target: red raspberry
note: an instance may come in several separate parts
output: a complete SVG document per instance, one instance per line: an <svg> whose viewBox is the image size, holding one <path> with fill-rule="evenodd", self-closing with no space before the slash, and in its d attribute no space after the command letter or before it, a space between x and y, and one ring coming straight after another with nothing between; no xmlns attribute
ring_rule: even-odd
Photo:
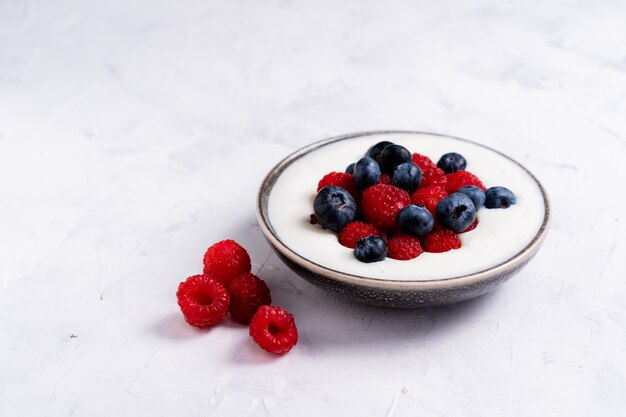
<svg viewBox="0 0 626 417"><path fill-rule="evenodd" d="M432 168L428 168L422 171L422 179L420 183L420 187L439 186L445 186L448 180L444 171L437 167Z"/></svg>
<svg viewBox="0 0 626 417"><path fill-rule="evenodd" d="M392 177L385 173L382 173L379 179L379 182L380 184L393 185L393 182Z"/></svg>
<svg viewBox="0 0 626 417"><path fill-rule="evenodd" d="M410 204L410 198L407 192L391 185L377 184L365 190L362 197L362 208L365 219L370 223L379 228L391 228L395 227L395 219L399 210Z"/></svg>
<svg viewBox="0 0 626 417"><path fill-rule="evenodd" d="M367 236L374 235L380 236L380 233L377 228L367 223L356 221L350 223L343 228L340 233L339 238L339 243L344 246L350 248L354 249L358 240Z"/></svg>
<svg viewBox="0 0 626 417"><path fill-rule="evenodd" d="M477 227L478 223L478 218L475 218L474 222L463 231L459 233L465 233L473 230Z"/></svg>
<svg viewBox="0 0 626 417"><path fill-rule="evenodd" d="M422 171L422 172L429 168L437 168L436 164L428 157L417 153L413 153L412 158L413 162L417 165L419 166Z"/></svg>
<svg viewBox="0 0 626 417"><path fill-rule="evenodd" d="M436 207L439 201L443 198L447 196L448 194L444 188L439 186L429 186L431 187L420 188L414 192L411 196L411 203L425 207L428 211L429 210L434 217L436 214Z"/></svg>
<svg viewBox="0 0 626 417"><path fill-rule="evenodd" d="M243 324L249 324L252 317L259 307L263 305L271 305L271 299L270 290L264 281L251 273L247 273L234 278L231 282L229 289L230 297L229 312L234 321Z"/></svg>
<svg viewBox="0 0 626 417"><path fill-rule="evenodd" d="M176 294L179 305L186 321L191 325L201 328L205 328L213 326L223 320L228 311L230 296L224 286L219 282L206 275L194 275L180 283Z"/></svg>
<svg viewBox="0 0 626 417"><path fill-rule="evenodd" d="M437 253L446 252L450 250L461 248L461 243L457 235L453 231L436 225L433 230L423 238L422 243L423 247L426 252Z"/></svg>
<svg viewBox="0 0 626 417"><path fill-rule="evenodd" d="M400 260L407 260L415 258L424 252L418 238L408 234L402 233L395 233L387 242L387 256L390 258Z"/></svg>
<svg viewBox="0 0 626 417"><path fill-rule="evenodd" d="M262 348L269 352L277 354L284 353L290 350L297 342L298 338L298 334L293 315L279 307L271 306L261 306L251 319L249 333L255 342Z"/></svg>
<svg viewBox="0 0 626 417"><path fill-rule="evenodd" d="M204 274L208 275L222 283L225 287L229 287L230 281L235 277L251 271L251 261L249 256L245 249L233 240L223 240L211 246L206 252L204 256Z"/></svg>
<svg viewBox="0 0 626 417"><path fill-rule="evenodd" d="M342 188L346 190L358 201L360 194L359 190L357 189L352 175L344 172L331 172L323 177L318 184L317 193L323 188L327 186L337 186Z"/></svg>
<svg viewBox="0 0 626 417"><path fill-rule="evenodd" d="M486 189L480 179L470 172L469 171L461 170L446 175L447 180L446 189L449 194L453 193L457 191L462 187L468 185L474 185L480 188L485 192Z"/></svg>

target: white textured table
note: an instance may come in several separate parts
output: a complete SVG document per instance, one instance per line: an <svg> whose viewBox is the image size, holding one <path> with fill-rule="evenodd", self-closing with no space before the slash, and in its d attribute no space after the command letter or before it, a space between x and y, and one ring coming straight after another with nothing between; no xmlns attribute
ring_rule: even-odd
<svg viewBox="0 0 626 417"><path fill-rule="evenodd" d="M626 133L626 7L620 1L518 2L516 6L493 2L292 2L24 1L0 0L0 416L292 416L296 415L423 416L623 416L626 388L626 269L624 240ZM437 310L389 311L350 303L309 285L285 268L265 243L255 220L254 199L262 175L287 153L316 139L352 131L387 128L438 131L477 140L521 160L544 182L553 200L554 220L545 246L529 267L497 291L472 302ZM201 270L201 257L208 244L232 237L247 247L253 259L253 270L269 282L275 303L295 313L301 338L294 351L276 359L251 343L246 329L229 322L209 331L197 331L184 324L173 295L179 281Z"/></svg>

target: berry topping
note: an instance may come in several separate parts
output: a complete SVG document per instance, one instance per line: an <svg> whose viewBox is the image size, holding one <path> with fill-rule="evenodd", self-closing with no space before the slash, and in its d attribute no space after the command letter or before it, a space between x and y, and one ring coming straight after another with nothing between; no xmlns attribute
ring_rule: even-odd
<svg viewBox="0 0 626 417"><path fill-rule="evenodd" d="M446 185L446 189L449 194L453 193L458 191L461 187L469 185L473 185L483 190L485 190L484 186L480 179L470 172L465 170L461 171L458 171L450 174L446 174L447 181Z"/></svg>
<svg viewBox="0 0 626 417"><path fill-rule="evenodd" d="M457 233L464 231L472 224L476 217L476 210L472 201L467 195L458 192L449 195L441 200L438 204L436 210L436 215L438 223L447 228Z"/></svg>
<svg viewBox="0 0 626 417"><path fill-rule="evenodd" d="M276 354L284 353L290 350L297 342L298 338L298 334L293 315L279 307L271 306L261 306L251 319L249 333L252 338L260 347L269 352Z"/></svg>
<svg viewBox="0 0 626 417"><path fill-rule="evenodd" d="M416 205L409 205L399 211L396 220L397 228L406 233L418 236L423 236L430 232L434 226L434 219L432 214L424 207Z"/></svg>
<svg viewBox="0 0 626 417"><path fill-rule="evenodd" d="M354 171L354 183L358 189L363 190L372 186L378 183L380 178L381 172L378 164L372 157L364 157L357 162Z"/></svg>
<svg viewBox="0 0 626 417"><path fill-rule="evenodd" d="M430 187L420 188L411 195L411 202L414 204L425 207L434 217L437 205L440 200L448 195L444 187L436 186L428 186Z"/></svg>
<svg viewBox="0 0 626 417"><path fill-rule="evenodd" d="M355 200L349 192L342 188L335 186L328 186L321 189L318 193L314 201L314 211L319 223L324 227L333 231L338 232L349 223L355 219L357 208Z"/></svg>
<svg viewBox="0 0 626 417"><path fill-rule="evenodd" d="M354 256L360 261L366 263L376 262L384 260L387 255L387 247L385 242L380 236L370 235L357 241L354 252Z"/></svg>
<svg viewBox="0 0 626 417"><path fill-rule="evenodd" d="M249 324L252 317L259 307L263 305L270 305L271 301L270 290L264 281L251 273L247 273L239 276L233 279L229 288L230 298L230 302L228 310L234 321L243 324Z"/></svg>
<svg viewBox="0 0 626 417"><path fill-rule="evenodd" d="M408 234L400 233L396 233L387 241L387 257L398 260L407 260L415 258L420 255L423 251L420 241L417 237Z"/></svg>
<svg viewBox="0 0 626 417"><path fill-rule="evenodd" d="M371 235L381 235L377 228L370 224L362 222L356 221L349 224L341 230L339 237L339 243L344 246L350 248L354 249L358 240Z"/></svg>
<svg viewBox="0 0 626 417"><path fill-rule="evenodd" d="M421 187L438 186L446 186L447 182L446 174L439 168L435 166L435 167L426 168L423 172L422 180L420 184Z"/></svg>
<svg viewBox="0 0 626 417"><path fill-rule="evenodd" d="M378 184L365 190L362 197L362 208L365 219L370 223L379 228L393 228L395 225L395 219L399 210L410 204L410 198L407 192L391 185Z"/></svg>
<svg viewBox="0 0 626 417"><path fill-rule="evenodd" d="M411 161L411 153L405 148L399 145L392 144L385 147L380 155L379 162L382 171L387 173L392 174L397 166L405 162Z"/></svg>
<svg viewBox="0 0 626 417"><path fill-rule="evenodd" d="M346 173L353 176L354 170L356 163L352 163L346 168L345 173Z"/></svg>
<svg viewBox="0 0 626 417"><path fill-rule="evenodd" d="M418 187L422 178L422 172L418 165L412 162L406 162L397 166L393 173L392 178L394 185L411 193L415 191Z"/></svg>
<svg viewBox="0 0 626 417"><path fill-rule="evenodd" d="M340 187L348 191L352 195L355 200L358 199L360 194L355 185L353 176L347 173L339 172L331 172L323 177L318 184L317 193L323 188L327 186L333 186Z"/></svg>
<svg viewBox="0 0 626 417"><path fill-rule="evenodd" d="M204 274L208 275L212 278L217 280L228 288L231 280L235 277L242 274L250 272L251 268L251 263L249 255L243 247L233 240L223 240L209 247L205 253L203 261L204 265Z"/></svg>
<svg viewBox="0 0 626 417"><path fill-rule="evenodd" d="M379 162L380 156L384 148L388 146L389 145L393 145L393 143L388 141L383 141L376 144L369 148L366 154L366 156L368 156L374 159L378 162Z"/></svg>
<svg viewBox="0 0 626 417"><path fill-rule="evenodd" d="M469 232L473 230L477 227L478 223L478 217L476 217L473 223L466 229L459 233L464 233Z"/></svg>
<svg viewBox="0 0 626 417"><path fill-rule="evenodd" d="M432 232L426 235L422 240L423 249L427 252L434 253L441 253L460 248L461 247L461 243L457 235L451 230L441 227L435 227Z"/></svg>
<svg viewBox="0 0 626 417"><path fill-rule="evenodd" d="M205 328L213 326L222 321L226 315L228 311L230 297L228 292L224 286L219 282L206 275L194 275L180 283L176 294L178 302L185 319L190 325L201 328Z"/></svg>
<svg viewBox="0 0 626 417"><path fill-rule="evenodd" d="M442 155L438 162L436 166L440 168L447 174L466 169L467 163L464 157L457 153L451 152Z"/></svg>
<svg viewBox="0 0 626 417"><path fill-rule="evenodd" d="M422 171L424 171L427 169L432 168L436 168L436 166L432 160L428 157L417 153L413 153L412 156L412 161L419 166Z"/></svg>
<svg viewBox="0 0 626 417"><path fill-rule="evenodd" d="M485 207L489 209L496 208L507 208L516 203L516 197L514 193L508 189L500 186L488 188L485 193Z"/></svg>
<svg viewBox="0 0 626 417"><path fill-rule="evenodd" d="M464 186L459 189L458 192L462 193L468 196L473 201L474 205L477 210L484 204L485 200L485 192L477 186L471 185L467 185L469 186Z"/></svg>
<svg viewBox="0 0 626 417"><path fill-rule="evenodd" d="M380 177L379 183L382 184L389 185L393 185L393 182L392 177L385 173L382 173Z"/></svg>

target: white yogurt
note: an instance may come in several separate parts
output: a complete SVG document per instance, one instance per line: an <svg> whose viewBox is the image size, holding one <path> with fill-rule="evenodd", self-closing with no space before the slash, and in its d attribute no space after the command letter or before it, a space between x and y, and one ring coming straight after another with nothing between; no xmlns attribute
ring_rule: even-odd
<svg viewBox="0 0 626 417"><path fill-rule="evenodd" d="M318 264L337 271L368 277L393 280L430 280L454 277L482 271L506 261L525 247L538 232L544 218L544 202L539 187L531 177L516 164L499 154L474 144L447 137L424 134L407 133L371 135L335 142L317 149L291 164L278 179L270 194L268 204L268 215L275 231L282 242L296 253ZM453 151L461 154L467 159L467 169L477 175L487 187L501 185L510 189L517 195L517 203L507 209L480 209L477 215L479 223L476 229L459 235L463 247L444 253L424 253L412 260L404 261L389 259L374 263L362 263L354 257L353 250L340 245L335 233L310 224L309 217L313 210L313 202L318 181L326 174L332 171L343 171L346 166L362 157L369 147L382 140L388 140L401 145L413 152L424 154L436 162L442 154Z"/></svg>

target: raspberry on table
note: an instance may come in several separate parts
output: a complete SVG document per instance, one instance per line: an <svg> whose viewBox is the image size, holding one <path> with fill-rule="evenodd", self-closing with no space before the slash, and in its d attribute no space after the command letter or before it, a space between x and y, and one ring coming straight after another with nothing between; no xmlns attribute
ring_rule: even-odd
<svg viewBox="0 0 626 417"><path fill-rule="evenodd" d="M470 172L465 170L458 171L445 175L447 179L446 190L449 194L456 192L462 187L470 185L474 185L484 191L486 190L483 184L479 178Z"/></svg>
<svg viewBox="0 0 626 417"><path fill-rule="evenodd" d="M447 252L451 250L461 248L461 242L456 234L450 230L436 225L432 232L426 235L422 240L422 247L426 252L435 253Z"/></svg>
<svg viewBox="0 0 626 417"><path fill-rule="evenodd" d="M358 240L363 238L367 236L373 235L380 236L380 232L377 228L370 224L358 221L350 223L341 230L339 237L339 243L344 246L349 248L354 249Z"/></svg>
<svg viewBox="0 0 626 417"><path fill-rule="evenodd" d="M184 281L180 283L176 294L178 302L185 319L190 325L201 328L211 327L222 321L228 312L230 297L228 292L224 286L218 281L206 275L195 275L189 277Z"/></svg>
<svg viewBox="0 0 626 417"><path fill-rule="evenodd" d="M234 277L250 272L251 268L251 261L247 252L243 247L233 240L223 240L209 247L204 256L204 273L217 280L227 288Z"/></svg>
<svg viewBox="0 0 626 417"><path fill-rule="evenodd" d="M419 188L411 195L411 203L417 205L425 207L434 217L436 214L436 209L437 205L441 199L445 198L448 194L444 187L438 186L429 186L431 187Z"/></svg>
<svg viewBox="0 0 626 417"><path fill-rule="evenodd" d="M398 260L409 260L415 258L420 255L423 251L419 238L405 233L400 232L393 235L387 242L387 257Z"/></svg>
<svg viewBox="0 0 626 417"><path fill-rule="evenodd" d="M229 289L230 297L229 312L234 321L243 324L249 324L252 317L256 312L260 306L271 304L271 297L269 288L263 280L251 273L247 273L234 278L231 282Z"/></svg>
<svg viewBox="0 0 626 417"><path fill-rule="evenodd" d="M411 200L409 194L405 191L391 185L378 184L369 188L363 192L361 204L364 217L370 223L379 228L391 229L395 226L396 216L399 210L410 204Z"/></svg>
<svg viewBox="0 0 626 417"><path fill-rule="evenodd" d="M327 186L335 186L340 187L348 191L353 197L357 202L360 196L360 191L358 190L354 181L353 175L343 172L332 172L326 175L318 182L317 193L323 188Z"/></svg>
<svg viewBox="0 0 626 417"><path fill-rule="evenodd" d="M251 319L249 333L252 338L260 347L269 352L279 354L289 351L297 342L298 338L298 334L293 315L279 307L273 306L261 306Z"/></svg>

